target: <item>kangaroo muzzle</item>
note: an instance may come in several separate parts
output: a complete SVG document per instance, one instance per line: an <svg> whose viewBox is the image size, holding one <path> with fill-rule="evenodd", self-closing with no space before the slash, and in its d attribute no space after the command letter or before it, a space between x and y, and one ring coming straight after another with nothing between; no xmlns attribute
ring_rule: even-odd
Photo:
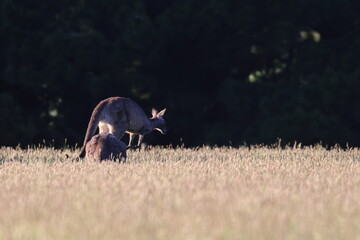
<svg viewBox="0 0 360 240"><path fill-rule="evenodd" d="M161 128L156 128L156 130L160 132L160 133L164 135L165 134L167 133L167 128L159 129Z"/></svg>

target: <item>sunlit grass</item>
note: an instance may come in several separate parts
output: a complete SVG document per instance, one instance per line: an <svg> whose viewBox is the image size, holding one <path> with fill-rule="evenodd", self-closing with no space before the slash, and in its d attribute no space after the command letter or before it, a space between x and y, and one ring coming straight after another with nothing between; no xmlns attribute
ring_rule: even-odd
<svg viewBox="0 0 360 240"><path fill-rule="evenodd" d="M226 148L215 148L204 147L196 149L174 149L154 148L144 151L129 151L126 165L109 162L99 163L72 161L78 152L70 150L54 150L50 148L41 148L24 150L7 148L0 149L0 239L360 239L360 151L356 149L342 150L338 149L326 150L320 147L285 149L260 147Z"/></svg>

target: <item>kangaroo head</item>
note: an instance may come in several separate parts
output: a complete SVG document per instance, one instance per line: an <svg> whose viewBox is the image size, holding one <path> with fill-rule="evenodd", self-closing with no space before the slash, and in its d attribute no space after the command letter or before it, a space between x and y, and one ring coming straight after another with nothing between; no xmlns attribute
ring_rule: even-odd
<svg viewBox="0 0 360 240"><path fill-rule="evenodd" d="M165 119L164 121L163 117L166 110L166 108L162 110L159 113L154 107L152 110L152 118L150 119L154 119L155 123L156 121L155 128L155 129L162 133L162 134L166 134L167 132L167 128L165 123Z"/></svg>

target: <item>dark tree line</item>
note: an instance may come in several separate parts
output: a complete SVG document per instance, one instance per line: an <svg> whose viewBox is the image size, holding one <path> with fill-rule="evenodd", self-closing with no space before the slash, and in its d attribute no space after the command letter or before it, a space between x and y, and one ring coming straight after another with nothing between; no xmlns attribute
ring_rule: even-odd
<svg viewBox="0 0 360 240"><path fill-rule="evenodd" d="M145 141L155 144L175 144L184 143L188 146L212 144L274 143L278 137L284 142L296 141L311 144L321 141L325 144L339 143L360 146L360 2L356 0L287 1L283 0L144 0L130 1L107 0L1 0L0 5L0 145L30 144L55 139L55 144L61 145L66 137L70 144L81 144L92 109L101 100L110 96L126 96L138 102L150 116L151 107L167 108L166 119L170 130L168 135L152 134L147 136Z"/></svg>

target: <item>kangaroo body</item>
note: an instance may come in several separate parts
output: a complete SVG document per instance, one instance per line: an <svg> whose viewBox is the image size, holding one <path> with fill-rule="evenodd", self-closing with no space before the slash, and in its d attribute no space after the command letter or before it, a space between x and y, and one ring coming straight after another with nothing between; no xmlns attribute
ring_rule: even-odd
<svg viewBox="0 0 360 240"><path fill-rule="evenodd" d="M163 118L166 109L165 109L158 113L154 108L152 112L152 118L148 118L140 106L130 99L122 97L110 97L100 102L93 111L89 122L80 155L81 158L85 156L85 149L86 145L94 135L99 126L99 133L110 133L120 140L126 132L130 135L128 147L131 147L134 135L139 135L137 147L139 147L143 139L144 135L156 129L165 134L167 130Z"/></svg>
<svg viewBox="0 0 360 240"><path fill-rule="evenodd" d="M86 159L89 161L96 161L100 162L104 160L113 160L120 159L120 161L125 162L127 157L126 152L126 144L118 139L113 135L108 133L103 133L93 136L91 139L86 145Z"/></svg>

